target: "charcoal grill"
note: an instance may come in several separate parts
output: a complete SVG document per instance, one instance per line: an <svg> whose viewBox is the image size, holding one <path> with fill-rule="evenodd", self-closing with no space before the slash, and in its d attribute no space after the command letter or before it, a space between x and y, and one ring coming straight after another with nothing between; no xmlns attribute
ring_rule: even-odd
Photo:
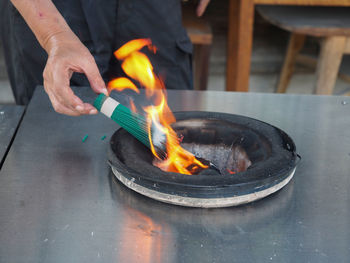
<svg viewBox="0 0 350 263"><path fill-rule="evenodd" d="M199 157L211 161L221 172L210 169L204 170L200 173L195 175L187 175L163 171L152 165L154 158L150 150L123 129L116 131L110 141L108 156L111 169L118 180L131 189L145 196L164 202L183 206L213 208L239 205L257 200L276 192L287 184L292 178L295 172L298 158L293 140L282 130L264 122L244 116L230 114L210 112L175 112L177 122L172 125L178 136L183 137L181 145Z"/></svg>

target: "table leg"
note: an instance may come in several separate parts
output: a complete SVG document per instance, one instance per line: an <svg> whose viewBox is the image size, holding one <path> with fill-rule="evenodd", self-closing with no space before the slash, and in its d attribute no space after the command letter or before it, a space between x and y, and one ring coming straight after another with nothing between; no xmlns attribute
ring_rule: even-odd
<svg viewBox="0 0 350 263"><path fill-rule="evenodd" d="M227 64L226 69L226 91L248 91L249 87L249 82L250 64L252 48L254 11L254 4L253 0L230 0L229 5L228 30Z"/></svg>
<svg viewBox="0 0 350 263"><path fill-rule="evenodd" d="M195 45L194 54L194 89L197 90L205 90L207 89L208 77L209 65L209 61L211 49L211 45Z"/></svg>
<svg viewBox="0 0 350 263"><path fill-rule="evenodd" d="M280 74L277 86L277 93L286 93L289 83L293 74L295 65L297 58L298 55L302 48L303 48L306 37L307 36L303 34L293 33L295 32L291 33L290 38L288 45L286 54L284 60L283 66Z"/></svg>
<svg viewBox="0 0 350 263"><path fill-rule="evenodd" d="M344 52L346 41L346 37L342 36L334 36L330 37L323 38L321 45L321 49L317 66L316 71L317 80L315 90L315 94L328 95L332 95L336 81L339 69Z"/></svg>

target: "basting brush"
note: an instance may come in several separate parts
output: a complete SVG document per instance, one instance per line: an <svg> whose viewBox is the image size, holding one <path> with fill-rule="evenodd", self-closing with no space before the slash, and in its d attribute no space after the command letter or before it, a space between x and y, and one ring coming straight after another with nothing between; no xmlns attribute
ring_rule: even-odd
<svg viewBox="0 0 350 263"><path fill-rule="evenodd" d="M113 120L147 147L150 148L150 144L149 139L147 122L143 115L133 112L127 107L121 104L117 101L110 97L103 94L100 94L96 99L94 103L94 107L109 118ZM151 134L152 142L156 151L158 155L165 158L166 156L166 134L156 127L158 126L151 124ZM215 170L221 174L220 169L211 162L202 158L194 156L202 162L206 163L210 168Z"/></svg>
<svg viewBox="0 0 350 263"><path fill-rule="evenodd" d="M127 107L121 104L117 101L112 98L107 96L101 93L96 99L94 103L94 107L99 111L105 115L113 120L132 135L150 149L150 145L146 119L141 115L137 113L133 112ZM158 129L153 124L151 130L152 142L159 152L165 152L165 147L166 135Z"/></svg>

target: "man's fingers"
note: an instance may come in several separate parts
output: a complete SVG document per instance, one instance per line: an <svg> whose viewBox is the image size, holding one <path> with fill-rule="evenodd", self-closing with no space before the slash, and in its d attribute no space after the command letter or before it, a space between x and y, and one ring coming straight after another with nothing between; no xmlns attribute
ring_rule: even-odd
<svg viewBox="0 0 350 263"><path fill-rule="evenodd" d="M60 103L66 107L67 108L79 114L79 115L84 114L96 114L97 110L91 105L87 103L83 103L80 98L75 95L73 91L69 88L67 88L67 90L63 93L63 97L59 98Z"/></svg>
<svg viewBox="0 0 350 263"><path fill-rule="evenodd" d="M105 84L100 74L94 58L89 51L79 40L73 32L64 35L48 48L48 59L43 73L45 90L49 96L55 111L72 116L77 116L83 114L96 114L97 110L92 105L85 103L79 98L74 93L70 87L70 80L74 71L75 72L84 73L87 77L91 85L91 88L97 93L103 93L108 94Z"/></svg>
<svg viewBox="0 0 350 263"><path fill-rule="evenodd" d="M93 115L98 113L97 109L90 104L86 103L84 103L84 108L85 108L87 113L85 114L88 114Z"/></svg>
<svg viewBox="0 0 350 263"><path fill-rule="evenodd" d="M90 109L85 109L84 103L77 97L66 83L68 82L64 80L64 74L60 77L56 75L56 77L51 75L45 75L44 82L44 87L49 97L53 107L56 112L73 116L78 116L82 114L89 114ZM59 79L60 80L55 83L55 79Z"/></svg>
<svg viewBox="0 0 350 263"><path fill-rule="evenodd" d="M91 104L85 103L78 97L74 93L68 84L69 82L69 72L63 73L62 75L62 71L55 71L57 72L61 72L61 74L57 74L54 76L50 75L49 78L44 79L44 86L47 93L56 112L72 116L78 116L84 114L97 114L97 111Z"/></svg>
<svg viewBox="0 0 350 263"><path fill-rule="evenodd" d="M199 4L198 4L196 12L198 17L202 16L204 13L210 1L211 0L200 0Z"/></svg>
<svg viewBox="0 0 350 263"><path fill-rule="evenodd" d="M84 72L87 77L93 91L94 91L97 93L103 93L108 96L108 92L106 88L105 84L101 76L98 68L93 58L92 59L88 61L85 63Z"/></svg>
<svg viewBox="0 0 350 263"><path fill-rule="evenodd" d="M55 98L57 99L59 103L63 105L67 108L69 108L74 111L76 111L82 114L86 114L86 110L84 109L84 105L83 101L74 94L69 85L70 74L69 70L63 69L59 69L55 71L57 73L52 76L52 80L49 83L49 90L53 92L55 94Z"/></svg>
<svg viewBox="0 0 350 263"><path fill-rule="evenodd" d="M56 98L55 94L50 91L45 89L48 95L53 107L56 112L67 115L72 116L78 116L82 114L79 111L73 110L60 103L58 99Z"/></svg>

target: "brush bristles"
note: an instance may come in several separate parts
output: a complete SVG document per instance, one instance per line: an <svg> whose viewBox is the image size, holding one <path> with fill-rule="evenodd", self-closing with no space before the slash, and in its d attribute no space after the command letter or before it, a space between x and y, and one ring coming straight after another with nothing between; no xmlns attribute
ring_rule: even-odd
<svg viewBox="0 0 350 263"><path fill-rule="evenodd" d="M133 136L147 147L151 149L148 130L149 128L147 121L144 116L137 113L133 112L128 108L118 102L110 97L103 94L101 94L95 99L94 106L100 111L108 117L112 119ZM167 135L163 131L158 128L159 124L151 123L151 133L152 143L159 157L166 158L166 149Z"/></svg>
<svg viewBox="0 0 350 263"><path fill-rule="evenodd" d="M120 126L126 130L137 139L141 142L148 147L150 147L149 138L147 128L147 122L145 118L141 115L133 112L128 108L123 105L119 104L115 111L113 113L111 117L111 119L112 119L117 122Z"/></svg>

